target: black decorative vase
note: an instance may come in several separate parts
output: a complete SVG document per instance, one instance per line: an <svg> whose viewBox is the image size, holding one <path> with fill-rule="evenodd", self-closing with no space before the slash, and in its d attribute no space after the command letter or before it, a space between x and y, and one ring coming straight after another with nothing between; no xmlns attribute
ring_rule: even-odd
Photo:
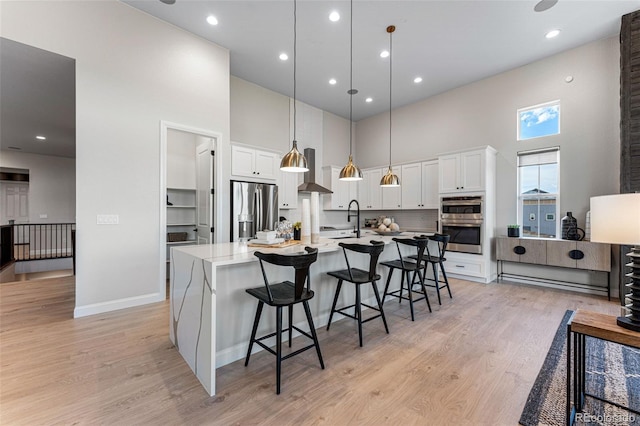
<svg viewBox="0 0 640 426"><path fill-rule="evenodd" d="M293 239L296 240L301 240L301 229L294 229L293 232Z"/></svg>
<svg viewBox="0 0 640 426"><path fill-rule="evenodd" d="M509 228L507 229L508 233L508 237L519 237L519 228Z"/></svg>

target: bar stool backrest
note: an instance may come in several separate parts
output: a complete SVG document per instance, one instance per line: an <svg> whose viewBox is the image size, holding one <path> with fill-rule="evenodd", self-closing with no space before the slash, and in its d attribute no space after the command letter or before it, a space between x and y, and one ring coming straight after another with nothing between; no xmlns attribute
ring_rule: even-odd
<svg viewBox="0 0 640 426"><path fill-rule="evenodd" d="M437 242L438 253L437 257L441 260L444 260L445 251L450 239L450 236L446 234L439 234L437 233L429 237L429 240Z"/></svg>
<svg viewBox="0 0 640 426"><path fill-rule="evenodd" d="M369 254L370 256L368 275L369 280L372 280L376 274L376 270L379 257L383 250L385 245L384 242L380 241L371 240L370 245L366 244L348 243L339 243L339 246L343 248L343 251L350 277L353 282L353 278L351 268L346 251L349 250L360 253Z"/></svg>
<svg viewBox="0 0 640 426"><path fill-rule="evenodd" d="M265 253L257 251L253 253L259 259L265 286L269 297L269 301L273 303L273 298L270 287L270 284L265 271L263 262L279 266L292 266L295 270L295 300L301 299L306 280L307 291L310 291L310 280L309 271L310 265L317 260L318 248L305 247L306 253L293 255L286 255L274 253Z"/></svg>
<svg viewBox="0 0 640 426"><path fill-rule="evenodd" d="M417 253L416 258L415 258L418 265L422 262L425 250L427 246L429 240L427 237L419 236L420 237L408 238L392 238L396 242L397 250L398 248L399 260L403 268L405 268L405 261L403 258L400 246L401 244L416 247Z"/></svg>

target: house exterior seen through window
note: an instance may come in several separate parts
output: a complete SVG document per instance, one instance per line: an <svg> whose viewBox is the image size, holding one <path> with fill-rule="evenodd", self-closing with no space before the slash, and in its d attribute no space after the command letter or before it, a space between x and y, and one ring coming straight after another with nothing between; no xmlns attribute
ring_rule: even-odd
<svg viewBox="0 0 640 426"><path fill-rule="evenodd" d="M557 211L559 202L559 147L549 148L548 149L522 152L518 153L517 161L518 169L518 221L522 229L522 236L529 237L555 238L559 227Z"/></svg>
<svg viewBox="0 0 640 426"><path fill-rule="evenodd" d="M518 109L517 112L517 139L518 141L541 137L560 134L560 100L554 101L525 108Z"/></svg>

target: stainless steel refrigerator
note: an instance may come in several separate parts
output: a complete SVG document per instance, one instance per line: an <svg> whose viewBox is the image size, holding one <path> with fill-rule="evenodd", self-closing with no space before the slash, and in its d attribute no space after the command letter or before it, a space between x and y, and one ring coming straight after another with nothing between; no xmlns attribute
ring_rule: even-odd
<svg viewBox="0 0 640 426"><path fill-rule="evenodd" d="M270 184L257 183L237 181L231 181L231 241L245 241L256 237L256 232L261 231L274 230L275 224L278 220L278 189L276 185Z"/></svg>

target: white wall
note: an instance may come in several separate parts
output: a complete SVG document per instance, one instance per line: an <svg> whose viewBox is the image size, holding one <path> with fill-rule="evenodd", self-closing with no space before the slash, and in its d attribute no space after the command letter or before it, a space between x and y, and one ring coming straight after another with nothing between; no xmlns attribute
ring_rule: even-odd
<svg viewBox="0 0 640 426"><path fill-rule="evenodd" d="M173 129L168 129L167 134L167 160L166 171L167 183L167 188L196 189L196 165L195 152L198 140L200 139L198 135Z"/></svg>
<svg viewBox="0 0 640 426"><path fill-rule="evenodd" d="M393 111L393 162L397 163L432 158L440 153L490 144L498 150L497 173L497 220L498 234L502 233L507 224L516 222L516 152L551 146L560 146L561 164L561 192L560 217L571 210L583 226L590 196L619 192L619 43L614 37L589 44L439 95ZM516 109L557 99L561 101L561 135L520 142L516 142ZM388 112L357 122L358 159L360 167L377 166L386 162L388 153ZM572 83L564 82L567 75L575 77Z"/></svg>
<svg viewBox="0 0 640 426"><path fill-rule="evenodd" d="M29 223L59 223L75 221L76 201L76 181L75 177L76 161L72 158L48 156L10 151L2 151L0 155L0 167L4 167L29 170ZM47 218L40 218L40 215L47 215Z"/></svg>
<svg viewBox="0 0 640 426"><path fill-rule="evenodd" d="M77 242L76 317L165 299L164 286L160 278L164 265L158 265L165 253L160 251L160 209L164 207L164 200L160 200L160 121L164 120L222 133L221 166L227 169L229 126L229 54L227 50L158 20L115 0L94 2L62 1L0 1L0 36L76 59L76 158ZM96 225L97 214L119 214L119 225Z"/></svg>

